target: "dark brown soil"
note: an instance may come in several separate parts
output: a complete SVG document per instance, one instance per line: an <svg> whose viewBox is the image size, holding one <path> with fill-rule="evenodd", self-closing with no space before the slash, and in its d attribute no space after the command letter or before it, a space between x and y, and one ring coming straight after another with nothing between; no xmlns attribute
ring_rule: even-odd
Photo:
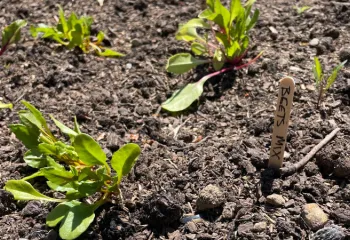
<svg viewBox="0 0 350 240"><path fill-rule="evenodd" d="M199 104L186 113L174 115L159 111L160 103L179 87L202 76L199 72L175 76L165 73L166 59L172 54L188 50L185 44L175 41L174 35L178 24L196 16L201 1L162 0L106 0L102 8L95 0L58 1L0 0L0 28L19 18L26 18L30 24L45 23L54 24L57 13L56 3L61 4L66 11L93 16L95 20L94 29L105 31L112 46L128 56L118 59L104 59L64 49L49 41L35 40L25 31L23 40L0 58L0 100L16 104L14 111L0 110L0 188L10 179L18 179L34 172L22 160L25 149L10 132L7 125L17 121L17 111L21 109L20 99L28 100L46 114L52 114L69 126L75 114L84 131L98 139L109 155L126 142L134 141L142 146L142 154L132 174L121 184L126 206L105 205L97 211L95 221L79 239L260 239L308 239L312 232L300 217L302 205L316 202L331 218L327 225L335 224L345 229L350 227L350 153L350 67L346 66L326 96L322 110L315 110L316 93L313 89L312 60L317 53L328 72L344 58L350 59L346 52L350 45L350 4L345 0L334 3L328 0L290 1L276 0L257 1L256 6L260 9L261 17L252 33L250 58L265 49L262 59L247 70L226 74L211 80L205 87L205 93ZM296 162L309 152L311 148L336 127L342 128L334 140L324 148L299 173L283 178L275 177L266 170L273 120L274 104L276 100L278 81L284 75L293 76L297 82L286 151L290 154L284 165ZM58 239L58 230L45 227L45 216L55 205L38 202L17 202L6 192L0 189L0 239ZM224 193L224 207L202 212L199 219L185 223L182 217L196 210L196 201L201 190L209 184L217 185ZM275 208L265 203L266 195L278 193L288 200L286 206ZM298 16L293 8L296 4L312 6L310 10ZM266 222L268 227L260 232L252 231L252 225L259 222ZM42 191L47 191L44 182L37 181L34 186ZM313 38L319 38L319 45L314 48L307 44ZM273 34L268 27L274 27L279 34Z"/></svg>

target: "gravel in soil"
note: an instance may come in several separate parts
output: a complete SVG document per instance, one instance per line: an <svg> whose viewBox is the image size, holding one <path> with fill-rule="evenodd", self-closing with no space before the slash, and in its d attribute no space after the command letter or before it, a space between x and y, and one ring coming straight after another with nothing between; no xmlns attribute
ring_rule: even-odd
<svg viewBox="0 0 350 240"><path fill-rule="evenodd" d="M104 59L91 55L85 55L76 50L69 51L49 41L35 40L25 31L23 41L10 49L0 60L0 96L3 101L16 103L14 111L0 110L0 188L10 179L19 179L33 172L22 160L25 150L6 126L17 121L16 112L22 108L18 101L25 98L46 114L51 114L69 126L76 114L83 131L98 139L109 156L124 143L134 141L142 146L142 154L132 173L122 184L126 208L106 204L96 212L96 219L89 228L79 239L300 239L306 239L318 230L309 226L301 216L306 204L314 203L329 220L321 226L329 227L316 236L328 233L349 238L350 210L348 206L350 198L349 168L350 102L350 72L348 64L325 97L322 111L315 110L316 95L311 68L313 55L318 55L328 73L340 61L348 59L350 6L344 1L336 3L327 0L281 1L256 1L262 15L251 34L251 49L247 57L253 57L264 49L263 58L246 70L226 74L210 80L205 86L205 92L199 104L185 113L174 115L158 111L161 103L181 86L202 77L201 71L176 76L165 73L164 66L169 55L190 49L186 45L174 39L178 24L196 16L201 2L176 0L156 1L146 0L106 1L101 8L96 1L55 1L1 0L0 5L0 27L18 18L26 18L30 24L47 23L54 24L58 2L69 13L85 14L95 17L94 31L104 30L113 48L127 54L123 59ZM309 152L311 148L336 127L342 128L335 139L325 147L299 173L281 179L266 171L278 82L282 75L292 75L296 81L296 90L287 141L285 165L295 163ZM15 202L11 195L0 190L0 239L58 239L58 230L45 227L45 216L55 205L36 202ZM299 15L292 7L298 4L312 6L309 10ZM38 180L33 185L42 192L50 194L43 181ZM268 195L279 194L277 202Z"/></svg>

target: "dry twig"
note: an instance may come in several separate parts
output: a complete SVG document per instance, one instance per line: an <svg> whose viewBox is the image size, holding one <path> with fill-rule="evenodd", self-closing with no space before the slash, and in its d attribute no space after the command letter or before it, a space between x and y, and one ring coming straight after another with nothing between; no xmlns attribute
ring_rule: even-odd
<svg viewBox="0 0 350 240"><path fill-rule="evenodd" d="M294 173L304 166L305 165L306 165L309 160L324 146L340 131L340 128L336 128L329 134L318 144L303 158L298 162L292 165L293 166L285 167L280 169L280 173L283 175L289 175Z"/></svg>

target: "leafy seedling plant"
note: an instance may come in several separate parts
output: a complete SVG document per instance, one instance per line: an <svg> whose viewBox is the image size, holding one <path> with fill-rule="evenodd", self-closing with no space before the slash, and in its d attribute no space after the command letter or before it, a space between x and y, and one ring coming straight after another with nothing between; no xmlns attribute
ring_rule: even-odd
<svg viewBox="0 0 350 240"><path fill-rule="evenodd" d="M3 55L10 45L16 43L20 40L21 36L21 29L27 25L27 22L24 20L18 20L5 27L5 28L2 32L2 39L1 43L0 56Z"/></svg>
<svg viewBox="0 0 350 240"><path fill-rule="evenodd" d="M308 6L301 6L303 7L294 6L293 8L295 9L298 15L300 15L312 7Z"/></svg>
<svg viewBox="0 0 350 240"><path fill-rule="evenodd" d="M207 8L199 14L198 18L195 18L180 26L176 34L176 39L185 41L191 43L191 49L194 55L201 57L199 58L194 56L189 53L181 53L171 56L168 60L166 70L171 73L180 74L187 72L199 65L206 64L211 64L216 71L204 77L197 82L189 84L183 88L174 92L172 96L161 105L163 109L173 112L181 111L189 107L195 100L199 98L203 91L203 84L210 78L225 72L233 70L237 70L247 66L260 57L262 53L246 64L240 65L244 56L246 55L250 40L248 34L249 30L253 28L259 17L259 9L255 10L251 17L251 9L255 0L248 0L246 4L242 5L240 0L231 0L229 10L218 0L206 0ZM205 34L199 35L196 29L203 29Z"/></svg>
<svg viewBox="0 0 350 240"><path fill-rule="evenodd" d="M92 18L88 16L83 16L78 18L74 12L70 16L67 20L66 20L63 9L59 5L59 21L56 27L48 26L44 24L39 24L38 27L31 26L30 30L33 37L41 36L43 38L51 39L71 49L77 47L79 47L84 53L95 52L98 56L109 57L120 57L125 55L110 49L104 47L102 43L106 35L101 31L98 33L95 41L90 34L91 30L91 26L93 22Z"/></svg>
<svg viewBox="0 0 350 240"><path fill-rule="evenodd" d="M337 77L338 73L344 66L346 64L347 60L343 62L333 69L332 73L326 80L323 73L322 66L318 58L314 56L314 60L313 71L315 80L316 88L317 86L319 92L318 93L317 107L318 109L323 99L323 95L325 94L335 81Z"/></svg>
<svg viewBox="0 0 350 240"><path fill-rule="evenodd" d="M21 29L27 25L27 22L24 20L18 20L14 22L13 22L2 31L2 38L1 43L0 56L3 55L10 45L16 43L20 40L21 36ZM0 109L4 109L7 108L12 109L14 104L10 103L4 103L0 101Z"/></svg>
<svg viewBox="0 0 350 240"><path fill-rule="evenodd" d="M30 166L39 170L37 172L20 180L9 180L5 185L5 189L13 194L16 200L35 200L56 202L60 203L47 215L46 224L50 227L54 227L60 223L59 234L62 239L75 239L87 229L95 217L94 211L103 204L115 198L121 200L120 184L123 177L130 172L140 153L140 147L136 144L130 143L123 146L113 154L110 164L117 174L113 174L107 161L106 155L98 143L90 136L81 132L76 118L74 122L74 129L69 128L51 116L50 117L63 134L69 138L70 143L66 143L58 139L53 135L40 111L26 101L21 101L27 109L19 112L20 124L10 124L10 129L23 144L29 149L24 156L24 161ZM27 181L37 177L46 177L48 186L53 190L64 193L65 198L54 198L41 194ZM91 205L80 200L89 197Z"/></svg>

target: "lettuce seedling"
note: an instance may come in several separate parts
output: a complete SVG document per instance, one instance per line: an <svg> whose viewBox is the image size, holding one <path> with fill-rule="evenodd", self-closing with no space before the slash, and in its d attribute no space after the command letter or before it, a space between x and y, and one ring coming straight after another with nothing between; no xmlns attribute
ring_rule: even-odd
<svg viewBox="0 0 350 240"><path fill-rule="evenodd" d="M109 166L106 155L98 143L90 136L81 132L75 118L73 130L51 116L50 117L63 134L69 138L69 143L60 140L54 136L41 112L28 102L22 101L27 109L19 112L20 123L9 125L11 130L21 142L29 149L24 155L24 161L30 166L39 170L35 173L20 180L9 180L5 185L5 189L13 194L16 200L29 200L50 201L60 203L47 215L46 222L49 227L54 227L60 223L59 234L62 239L75 239L87 229L95 217L94 211L103 204L113 199L122 200L120 186L122 178L130 172L140 154L140 147L136 144L130 143L123 146L117 151L113 155ZM48 187L55 191L65 193L65 198L54 198L41 194L28 181L37 177L46 177ZM80 200L93 196L90 200L91 205Z"/></svg>
<svg viewBox="0 0 350 240"><path fill-rule="evenodd" d="M21 28L25 27L27 24L28 23L24 20L18 20L5 27L5 28L2 32L2 39L1 43L0 56L3 55L10 45L16 43L20 40L21 36Z"/></svg>
<svg viewBox="0 0 350 240"><path fill-rule="evenodd" d="M92 51L96 53L97 55L107 57L119 57L124 55L120 53L110 49L104 47L102 43L106 35L101 31L98 33L96 39L92 40L90 33L91 27L93 20L91 17L85 16L78 18L74 12L70 16L67 20L66 20L63 9L59 5L59 21L56 27L48 26L44 24L39 24L38 27L31 26L30 30L33 37L38 37L51 39L71 49L77 47L79 47L84 53L88 53Z"/></svg>
<svg viewBox="0 0 350 240"><path fill-rule="evenodd" d="M294 6L293 8L295 9L298 15L300 15L307 10L311 8L310 6L304 6L300 7Z"/></svg>
<svg viewBox="0 0 350 240"><path fill-rule="evenodd" d="M246 55L250 40L248 34L249 30L253 28L257 21L259 16L259 9L255 10L251 17L251 9L255 0L250 0L243 6L239 0L231 0L229 9L223 6L220 0L206 0L207 8L199 14L198 18L194 18L184 24L180 25L176 35L176 39L185 41L191 43L191 49L194 55L200 56L200 58L194 56L189 53L181 53L171 56L168 60L166 70L171 73L180 74L187 72L199 65L206 64L211 64L216 72L210 74L204 77L197 82L189 84L182 89L176 91L167 101L162 104L162 108L172 112L181 111L190 106L195 100L199 98L203 91L203 84L210 78L225 72L232 70L237 70L247 66L260 57L262 53L252 60L245 64L241 65L242 59ZM202 36L197 33L197 29L203 29L204 33Z"/></svg>
<svg viewBox="0 0 350 240"><path fill-rule="evenodd" d="M319 92L318 94L318 98L316 107L319 108L320 104L322 101L324 93L330 88L335 81L337 77L339 71L343 68L347 61L347 60L343 62L333 69L332 74L327 78L329 79L325 80L323 72L321 63L317 57L314 57L314 61L313 70L315 81L316 89L317 87Z"/></svg>

